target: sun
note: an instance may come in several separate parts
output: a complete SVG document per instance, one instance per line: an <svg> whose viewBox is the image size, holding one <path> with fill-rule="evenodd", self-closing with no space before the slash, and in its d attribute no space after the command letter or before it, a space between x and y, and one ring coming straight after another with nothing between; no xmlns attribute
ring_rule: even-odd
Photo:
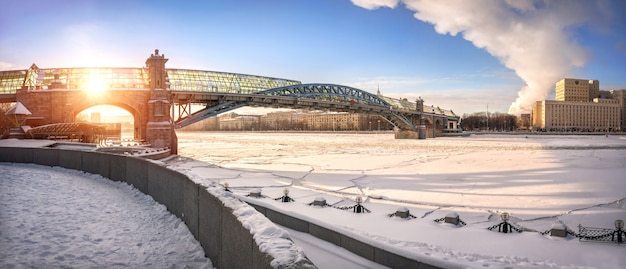
<svg viewBox="0 0 626 269"><path fill-rule="evenodd" d="M86 89L90 94L91 95L101 95L108 88L107 85L106 80L96 73L91 73L87 78L86 84L85 85Z"/></svg>
<svg viewBox="0 0 626 269"><path fill-rule="evenodd" d="M89 92L94 94L98 94L104 91L105 89L105 84L103 80L101 79L96 79L92 78L87 82L86 87Z"/></svg>

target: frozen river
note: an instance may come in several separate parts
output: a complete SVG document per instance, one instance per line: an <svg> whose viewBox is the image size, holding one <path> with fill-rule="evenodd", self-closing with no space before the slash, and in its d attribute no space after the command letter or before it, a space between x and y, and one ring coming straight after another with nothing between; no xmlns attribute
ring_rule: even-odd
<svg viewBox="0 0 626 269"><path fill-rule="evenodd" d="M254 202L267 204L312 220L324 222L335 229L358 235L364 240L413 258L428 257L449 261L470 267L577 268L621 268L626 262L621 257L625 247L612 243L598 243L580 242L573 237L561 238L541 235L555 224L564 225L577 232L577 225L612 228L615 219L626 219L626 179L626 136L527 136L492 135L420 140L394 140L392 134L314 133L217 133L179 132L179 155L203 161L205 165L182 159L169 164L219 184L228 182L234 192L242 198L252 190L261 189L268 197L281 197L284 188L288 188L295 203L283 204L270 199L259 199ZM331 208L321 209L307 206L315 197L322 197L335 206L353 206L357 196L363 196L364 204L372 213L359 215ZM485 229L499 223L501 212L510 212L512 224L527 232L511 234L499 233ZM433 222L454 211L468 225L460 227ZM387 217L399 207L406 207L417 219L409 220Z"/></svg>
<svg viewBox="0 0 626 269"><path fill-rule="evenodd" d="M188 174L196 180L229 185L235 196L291 214L350 235L370 244L416 259L433 259L471 268L625 268L625 244L581 242L572 236L561 238L541 234L557 223L578 232L578 225L612 229L615 219L626 219L626 136L500 136L494 135L418 140L394 140L392 134L308 133L220 133L178 132L180 158L172 158L164 164ZM116 267L211 267L202 250L179 219L166 212L165 208L127 185L111 182L100 177L59 168L3 163L0 167L2 177L0 189L0 268L24 267L49 265L87 267L107 264ZM332 268L339 264L334 261L350 254L332 245L321 243L308 235L291 231L294 240L320 268ZM308 206L314 199L320 197L337 207L354 205L357 195L364 198L364 206L372 212L360 215L330 207L324 208ZM502 211L511 213L510 222L525 232L505 234L486 229L499 223ZM341 264L341 268L380 268L376 264L351 256ZM457 226L434 222L451 212L456 212L467 225ZM388 217L400 207L407 207L416 219L404 219ZM295 203L281 203L273 199L282 196L286 187ZM268 197L259 199L246 197L249 191L259 189Z"/></svg>

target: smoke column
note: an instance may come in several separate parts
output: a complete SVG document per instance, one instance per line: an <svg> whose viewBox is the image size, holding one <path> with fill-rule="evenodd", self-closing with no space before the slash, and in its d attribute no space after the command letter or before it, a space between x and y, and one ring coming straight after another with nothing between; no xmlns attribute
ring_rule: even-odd
<svg viewBox="0 0 626 269"><path fill-rule="evenodd" d="M572 68L585 66L589 53L575 42L568 33L571 28L581 26L602 15L605 2L592 1L506 0L477 0L473 1L461 0L431 1L411 0L352 0L353 4L371 10L381 7L395 8L401 2L410 10L415 11L414 18L432 24L437 33L454 35L461 34L463 38L498 58L504 66L513 70L527 84L518 91L518 96L509 109L510 114L528 113L536 101L545 100L550 90L554 89L555 82L570 75Z"/></svg>

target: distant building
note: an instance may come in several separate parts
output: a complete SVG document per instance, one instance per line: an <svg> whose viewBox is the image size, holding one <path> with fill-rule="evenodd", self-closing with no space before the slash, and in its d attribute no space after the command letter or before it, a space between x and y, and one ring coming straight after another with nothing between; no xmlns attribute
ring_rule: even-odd
<svg viewBox="0 0 626 269"><path fill-rule="evenodd" d="M120 123L103 123L102 126L105 126L105 139L116 140L121 140L121 136L122 124Z"/></svg>
<svg viewBox="0 0 626 269"><path fill-rule="evenodd" d="M260 118L260 130L307 130L307 123L306 119L307 113L298 110L296 111L288 111L274 112L268 113Z"/></svg>
<svg viewBox="0 0 626 269"><path fill-rule="evenodd" d="M230 113L220 117L220 130L229 131L259 131L259 121L260 115L239 115L235 113Z"/></svg>
<svg viewBox="0 0 626 269"><path fill-rule="evenodd" d="M526 130L530 129L531 123L531 114L521 114L519 118L518 119L518 128L522 130Z"/></svg>
<svg viewBox="0 0 626 269"><path fill-rule="evenodd" d="M430 107L425 106L425 112L433 113L435 114L446 115L447 119L447 125L445 130L444 128L444 132L454 132L461 131L459 127L459 121L460 117L457 115L451 110L442 109L439 107L430 106Z"/></svg>
<svg viewBox="0 0 626 269"><path fill-rule="evenodd" d="M626 131L626 89L621 89L623 90L613 90L609 91L611 100L612 99L618 101L621 111L621 119L620 123L621 131Z"/></svg>
<svg viewBox="0 0 626 269"><path fill-rule="evenodd" d="M621 131L626 130L625 122L626 113L625 106L626 102L624 90L614 91L599 91L599 80L592 80L565 78L558 81L555 86L556 96L556 100L546 100L536 102L531 116L532 120L532 126L534 130L555 131Z"/></svg>
<svg viewBox="0 0 626 269"><path fill-rule="evenodd" d="M366 114L341 112L318 112L314 113L308 113L306 116L306 120L309 130L328 131L356 131L389 130L391 129L391 125L387 122L383 120L378 116L374 116Z"/></svg>
<svg viewBox="0 0 626 269"><path fill-rule="evenodd" d="M621 108L617 100L596 98L593 102L564 101L546 100L537 102L533 112L533 125L534 129L540 129L548 131L617 131L621 130L621 116L620 114Z"/></svg>
<svg viewBox="0 0 626 269"><path fill-rule="evenodd" d="M600 98L600 84L598 80L592 80L569 78L564 78L556 82L555 92L556 91L555 101L568 101L591 102L596 98Z"/></svg>

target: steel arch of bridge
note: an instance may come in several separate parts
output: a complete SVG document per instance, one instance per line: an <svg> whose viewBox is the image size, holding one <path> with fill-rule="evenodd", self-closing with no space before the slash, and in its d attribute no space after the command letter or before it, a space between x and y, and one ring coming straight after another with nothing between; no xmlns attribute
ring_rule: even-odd
<svg viewBox="0 0 626 269"><path fill-rule="evenodd" d="M296 85L286 86L257 92L252 94L220 94L218 104L204 109L176 121L176 128L180 128L210 117L245 106L268 106L291 107L306 107L317 108L312 104L307 106L301 104L311 100L318 105L323 103L327 105L322 109L334 111L350 111L377 114L393 125L401 129L408 130L416 130L415 125L405 116L409 114L421 114L415 111L411 112L394 109L392 105L378 96L362 90L352 87L333 84L298 84Z"/></svg>
<svg viewBox="0 0 626 269"><path fill-rule="evenodd" d="M359 89L347 86L332 84L300 84L281 87L259 92L258 94L285 96L296 96L302 98L306 98L324 101L338 102L357 103L372 106L379 106L381 111L380 116L395 126L404 129L417 130L412 122L406 118L406 116L398 111L394 111L392 105L378 96Z"/></svg>
<svg viewBox="0 0 626 269"><path fill-rule="evenodd" d="M273 96L297 96L303 98L308 98L317 100L321 100L345 102L353 101L365 104L387 107L392 106L387 101L373 94L359 89L346 86L331 84L300 84L298 85L286 86L258 92L258 94L261 94Z"/></svg>

